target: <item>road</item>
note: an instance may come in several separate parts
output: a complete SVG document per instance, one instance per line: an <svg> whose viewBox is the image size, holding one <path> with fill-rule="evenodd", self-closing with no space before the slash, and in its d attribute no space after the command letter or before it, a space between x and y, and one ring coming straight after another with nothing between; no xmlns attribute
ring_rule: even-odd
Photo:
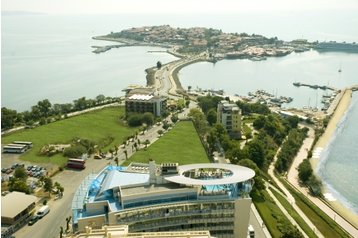
<svg viewBox="0 0 358 238"><path fill-rule="evenodd" d="M155 76L154 74L155 80L155 87L160 95L169 96L176 96L174 97L181 96L177 94L177 86L174 80L173 75L174 70L186 64L189 64L195 61L202 60L206 60L207 58L204 53L203 55L197 55L199 56L181 58L181 59L173 61L167 64L160 69L156 71Z"/></svg>
<svg viewBox="0 0 358 238"><path fill-rule="evenodd" d="M99 172L102 168L108 164L108 160L99 160L89 159L86 163L86 169L82 171L69 170L65 170L62 172L57 174L52 178L53 182L59 182L64 188L64 194L62 198L55 201L54 202L53 195L51 200L48 201L48 205L50 206L50 213L37 222L32 226L26 226L21 229L15 233L15 237L20 238L41 238L46 237L50 238L59 236L60 228L62 225L66 229L66 221L65 219L71 215L71 206L73 197L76 190L80 184L87 175L92 172ZM37 207L37 210L41 205L40 203Z"/></svg>

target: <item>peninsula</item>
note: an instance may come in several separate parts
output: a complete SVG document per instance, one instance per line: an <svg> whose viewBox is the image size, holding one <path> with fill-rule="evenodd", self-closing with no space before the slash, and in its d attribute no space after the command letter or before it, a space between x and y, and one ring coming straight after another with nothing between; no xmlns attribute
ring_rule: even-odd
<svg viewBox="0 0 358 238"><path fill-rule="evenodd" d="M255 34L250 35L246 33L226 33L219 29L199 27L187 28L175 28L168 25L160 26L146 26L135 28L126 29L119 32L111 32L109 35L93 37L93 39L120 42L123 44L99 47L94 45L94 53L101 53L114 48L129 46L156 46L168 48L168 52L178 56L183 55L190 55L203 53L207 54L207 60L215 62L222 59L245 58L253 60L263 60L267 57L284 56L294 52L302 52L311 49L317 43L311 43L303 39L295 40L288 42L280 40L276 37L268 38L264 36Z"/></svg>

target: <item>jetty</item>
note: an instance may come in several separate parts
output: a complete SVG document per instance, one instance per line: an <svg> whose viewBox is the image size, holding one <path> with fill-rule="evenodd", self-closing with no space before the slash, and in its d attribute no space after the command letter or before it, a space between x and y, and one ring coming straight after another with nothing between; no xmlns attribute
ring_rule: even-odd
<svg viewBox="0 0 358 238"><path fill-rule="evenodd" d="M294 82L293 85L297 87L304 86L304 87L308 87L314 89L320 89L325 90L338 91L338 89L330 86L322 85L324 86L311 84L296 82Z"/></svg>

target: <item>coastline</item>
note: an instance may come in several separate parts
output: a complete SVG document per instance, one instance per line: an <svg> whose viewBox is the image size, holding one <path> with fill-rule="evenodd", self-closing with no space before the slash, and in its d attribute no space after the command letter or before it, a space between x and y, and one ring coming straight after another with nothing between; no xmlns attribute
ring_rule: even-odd
<svg viewBox="0 0 358 238"><path fill-rule="evenodd" d="M313 156L310 160L314 173L319 177L317 174L317 170L321 159L321 152L327 148L332 141L337 128L337 126L345 115L349 108L351 103L352 91L351 89L344 89L341 97L328 124L324 133L319 139L316 144L313 151ZM358 217L355 213L345 206L344 206L343 202L335 199L324 198L326 199L322 199L326 204L334 210L341 216L350 223L357 228L358 226ZM323 186L323 194L329 193L329 189L325 186Z"/></svg>

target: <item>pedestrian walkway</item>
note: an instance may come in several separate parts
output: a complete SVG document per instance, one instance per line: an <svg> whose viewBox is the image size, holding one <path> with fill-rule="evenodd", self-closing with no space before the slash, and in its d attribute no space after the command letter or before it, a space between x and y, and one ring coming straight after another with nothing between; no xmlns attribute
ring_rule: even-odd
<svg viewBox="0 0 358 238"><path fill-rule="evenodd" d="M275 172L274 171L274 165L277 160L277 156L281 150L281 146L277 151L272 162L269 167L268 172L268 173L272 178L277 185L283 192L285 194L286 198L291 205L292 205L295 210L303 219L312 230L313 231L315 232L318 237L324 237L322 234L315 226L311 221L302 211L296 204L294 197L292 195L281 182L276 176Z"/></svg>

